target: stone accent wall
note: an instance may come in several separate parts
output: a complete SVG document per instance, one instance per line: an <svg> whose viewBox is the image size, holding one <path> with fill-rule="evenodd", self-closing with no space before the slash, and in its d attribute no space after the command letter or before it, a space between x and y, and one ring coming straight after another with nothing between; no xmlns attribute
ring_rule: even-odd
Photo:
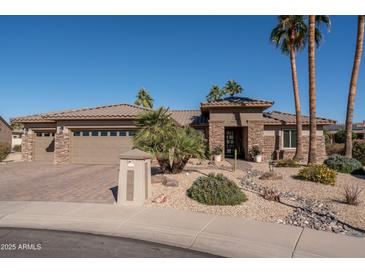
<svg viewBox="0 0 365 274"><path fill-rule="evenodd" d="M249 160L249 152L253 146L257 146L262 149L264 149L264 142L265 144L264 137L264 125L262 121L246 121L248 122L247 133L247 147L246 160ZM265 156L264 154L264 159L266 160Z"/></svg>
<svg viewBox="0 0 365 274"><path fill-rule="evenodd" d="M268 160L270 160L271 159L274 152L276 148L275 143L276 145L276 137L274 136L264 136L263 154L265 159Z"/></svg>
<svg viewBox="0 0 365 274"><path fill-rule="evenodd" d="M55 136L55 159L54 157L55 164L65 164L69 163L70 159L70 132L68 131L63 131L65 132L56 133Z"/></svg>
<svg viewBox="0 0 365 274"><path fill-rule="evenodd" d="M270 159L273 152L278 152L280 155L275 155L277 160L277 158L282 159L292 159L295 155L295 149L278 149L282 147L275 144L281 144L281 136L265 136L263 149L264 155L266 160ZM317 136L317 155L318 163L322 163L327 157L325 147L325 136ZM307 162L309 149L309 136L303 136L303 162ZM279 140L276 139L279 138Z"/></svg>
<svg viewBox="0 0 365 274"><path fill-rule="evenodd" d="M33 159L33 152L34 136L34 132L32 131L28 131L28 132L23 134L22 139L22 151L21 149L22 155L22 159L25 161L32 161Z"/></svg>
<svg viewBox="0 0 365 274"><path fill-rule="evenodd" d="M222 146L223 150L223 155L224 153L225 133L224 121L209 121L209 135L208 133L209 139L209 146L210 150L212 150L217 146Z"/></svg>

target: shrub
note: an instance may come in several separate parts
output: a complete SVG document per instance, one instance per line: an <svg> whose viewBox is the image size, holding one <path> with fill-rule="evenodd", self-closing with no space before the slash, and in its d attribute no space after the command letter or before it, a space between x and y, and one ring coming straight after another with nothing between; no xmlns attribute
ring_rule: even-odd
<svg viewBox="0 0 365 274"><path fill-rule="evenodd" d="M335 142L338 143L345 143L346 141L346 130L344 129L337 131L334 136ZM353 140L358 138L356 137L358 137L356 133L352 133L352 139L353 139Z"/></svg>
<svg viewBox="0 0 365 274"><path fill-rule="evenodd" d="M353 158L354 158L360 162L361 162L361 164L365 166L365 142L363 141L356 141L355 143L354 141L352 154Z"/></svg>
<svg viewBox="0 0 365 274"><path fill-rule="evenodd" d="M187 191L187 196L201 203L208 205L238 205L247 200L246 196L234 182L225 177L221 174L216 175L212 173L207 176L202 176L197 178L192 185Z"/></svg>
<svg viewBox="0 0 365 274"><path fill-rule="evenodd" d="M11 150L10 145L6 143L0 142L0 162L6 159L9 154L10 154Z"/></svg>
<svg viewBox="0 0 365 274"><path fill-rule="evenodd" d="M223 149L221 145L220 145L218 146L217 146L213 149L212 154L215 155L221 155L223 151Z"/></svg>
<svg viewBox="0 0 365 274"><path fill-rule="evenodd" d="M281 160L275 161L275 167L298 167L301 165L298 162L292 159L283 159Z"/></svg>
<svg viewBox="0 0 365 274"><path fill-rule="evenodd" d="M301 169L298 174L299 179L311 181L334 186L335 184L337 173L333 170L329 168L325 165L311 165Z"/></svg>
<svg viewBox="0 0 365 274"><path fill-rule="evenodd" d="M22 149L21 145L16 145L13 147L13 151L16 152L21 152L21 147Z"/></svg>
<svg viewBox="0 0 365 274"><path fill-rule="evenodd" d="M358 186L360 185L358 184L349 184L345 186L344 187L344 200L347 204L354 205L358 205L359 203L359 199L360 193L364 190Z"/></svg>
<svg viewBox="0 0 365 274"><path fill-rule="evenodd" d="M327 166L339 172L344 173L351 173L357 170L362 169L362 164L358 161L355 159L349 158L341 155L335 154L336 155L332 155L327 159L324 162Z"/></svg>
<svg viewBox="0 0 365 274"><path fill-rule="evenodd" d="M255 156L256 156L260 155L262 153L261 149L258 146L254 146L250 149L249 154L252 160L253 158L254 160Z"/></svg>
<svg viewBox="0 0 365 274"><path fill-rule="evenodd" d="M138 124L141 128L134 138L134 146L155 156L163 173L178 173L182 171L190 158L204 158L206 154L206 142L202 133L190 127L178 127L171 118L171 115L168 109L160 108L158 110L145 112L139 116Z"/></svg>
<svg viewBox="0 0 365 274"><path fill-rule="evenodd" d="M344 149L345 145L344 144L340 144L335 143L331 144L327 144L326 147L326 152L328 156L336 154L344 155Z"/></svg>

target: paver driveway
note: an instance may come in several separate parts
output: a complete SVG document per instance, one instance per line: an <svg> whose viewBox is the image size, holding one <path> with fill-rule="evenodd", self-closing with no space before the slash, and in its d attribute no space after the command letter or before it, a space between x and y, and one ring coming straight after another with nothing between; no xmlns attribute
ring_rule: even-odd
<svg viewBox="0 0 365 274"><path fill-rule="evenodd" d="M55 165L48 163L26 162L16 162L18 163L0 164L0 201L52 201L75 202L104 203L114 203L118 178L118 166L112 165Z"/></svg>

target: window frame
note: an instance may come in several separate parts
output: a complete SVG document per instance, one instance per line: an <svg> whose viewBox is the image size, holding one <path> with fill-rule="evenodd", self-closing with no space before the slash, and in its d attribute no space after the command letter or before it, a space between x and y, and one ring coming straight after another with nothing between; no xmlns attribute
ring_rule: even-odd
<svg viewBox="0 0 365 274"><path fill-rule="evenodd" d="M295 132L296 134L296 129L283 129L282 132L283 132L282 135L282 148L284 149L291 150L296 149L296 145L294 146L292 146L292 141L293 133L291 132ZM285 146L285 132L289 132L289 147ZM296 140L295 141L296 143Z"/></svg>

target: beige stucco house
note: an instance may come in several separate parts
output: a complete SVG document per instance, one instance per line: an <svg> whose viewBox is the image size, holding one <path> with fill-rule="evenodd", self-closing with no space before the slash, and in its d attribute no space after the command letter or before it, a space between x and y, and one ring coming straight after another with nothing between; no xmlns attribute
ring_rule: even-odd
<svg viewBox="0 0 365 274"><path fill-rule="evenodd" d="M138 115L150 110L129 104L113 105L59 112L47 113L15 118L11 121L24 124L24 130L22 151L24 159L30 161L46 161L58 164L74 163L79 164L117 164L119 160L119 155L133 147L133 137L138 129L136 122ZM224 157L233 157L234 150L237 149L239 158L248 159L248 152L251 147L257 145L263 150L264 159L293 157L295 150L295 115L281 112L265 112L273 105L273 101L251 99L243 97L230 97L219 101L201 103L200 110L170 110L171 116L179 125L188 125L202 131L205 135L211 148L221 145L224 149ZM317 118L317 151L319 158L325 158L325 147L323 131L323 126L335 124L335 120ZM303 135L304 151L308 153L308 143L309 133L308 129L309 121L308 117L303 116Z"/></svg>
<svg viewBox="0 0 365 274"><path fill-rule="evenodd" d="M0 142L6 143L10 145L11 145L12 139L12 131L10 126L0 115Z"/></svg>

